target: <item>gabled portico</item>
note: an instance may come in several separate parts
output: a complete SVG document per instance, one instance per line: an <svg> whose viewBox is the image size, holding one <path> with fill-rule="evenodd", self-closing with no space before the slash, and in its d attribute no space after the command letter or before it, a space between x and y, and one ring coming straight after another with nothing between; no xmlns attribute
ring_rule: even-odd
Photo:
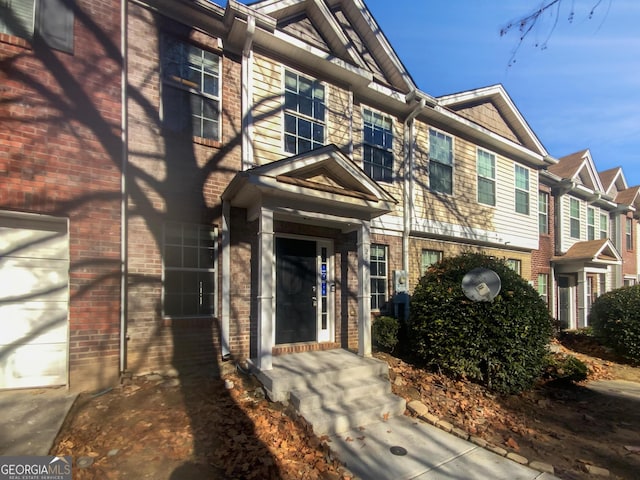
<svg viewBox="0 0 640 480"><path fill-rule="evenodd" d="M334 279L331 239L285 234L276 230L276 222L306 226L321 227L344 233L357 232L357 296L358 352L360 356L371 356L369 255L371 219L393 210L396 202L388 193L372 180L333 144L319 149L240 172L232 180L223 194L226 236L233 229L228 212L232 206L247 209L247 221L258 221L257 282L256 288L257 354L251 361L260 370L271 370L273 349L277 342L276 331L283 338L279 342L300 338L304 341L333 341L331 312L335 310L332 293L336 288L347 292L349 287ZM291 337L277 329L278 309L287 313ZM223 347L228 338L228 318L223 315L230 310L223 305L222 332ZM230 280L228 271L223 273L223 293ZM223 247L223 263L229 247ZM223 303L230 299L223 294Z"/></svg>

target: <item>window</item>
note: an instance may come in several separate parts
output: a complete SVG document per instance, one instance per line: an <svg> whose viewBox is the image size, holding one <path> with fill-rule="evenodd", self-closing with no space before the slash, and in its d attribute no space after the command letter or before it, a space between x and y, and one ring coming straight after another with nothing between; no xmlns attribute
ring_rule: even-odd
<svg viewBox="0 0 640 480"><path fill-rule="evenodd" d="M577 199L571 198L570 201L570 236L573 238L580 238L581 222L580 207L580 203Z"/></svg>
<svg viewBox="0 0 640 480"><path fill-rule="evenodd" d="M393 168L393 140L392 123L389 117L368 110L364 110L363 115L363 167L368 176L375 180L388 182L392 182Z"/></svg>
<svg viewBox="0 0 640 480"><path fill-rule="evenodd" d="M530 206L529 203L529 171L525 168L519 165L515 165L515 212L528 215Z"/></svg>
<svg viewBox="0 0 640 480"><path fill-rule="evenodd" d="M477 155L477 162L478 202L484 204L494 206L496 205L496 176L495 155L492 154L483 150L478 150Z"/></svg>
<svg viewBox="0 0 640 480"><path fill-rule="evenodd" d="M220 140L220 61L218 55L165 34L162 39L163 124L169 130L207 139Z"/></svg>
<svg viewBox="0 0 640 480"><path fill-rule="evenodd" d="M537 281L537 288L539 295L543 298L546 303L548 303L548 284L549 274L538 274Z"/></svg>
<svg viewBox="0 0 640 480"><path fill-rule="evenodd" d="M608 216L605 214L600 214L600 239L604 239L608 238Z"/></svg>
<svg viewBox="0 0 640 480"><path fill-rule="evenodd" d="M185 317L209 315L215 315L215 302L217 242L217 231L207 226L187 224L172 223L165 225L163 248L164 275L163 290L164 299L163 303L164 315L175 317Z"/></svg>
<svg viewBox="0 0 640 480"><path fill-rule="evenodd" d="M325 87L319 82L289 71L285 71L284 124L284 148L287 153L299 154L323 146L325 138Z"/></svg>
<svg viewBox="0 0 640 480"><path fill-rule="evenodd" d="M628 250L633 250L633 222L631 218L626 218L625 228L626 248Z"/></svg>
<svg viewBox="0 0 640 480"><path fill-rule="evenodd" d="M595 209L590 206L587 210L587 240L595 240Z"/></svg>
<svg viewBox="0 0 640 480"><path fill-rule="evenodd" d="M387 296L386 294L387 288L387 246L372 243L370 251L370 270L371 292L371 310L379 310L385 305Z"/></svg>
<svg viewBox="0 0 640 480"><path fill-rule="evenodd" d="M74 27L74 13L69 1L63 0L0 0L0 32L23 38L29 41L41 40L48 46L69 53L73 51Z"/></svg>
<svg viewBox="0 0 640 480"><path fill-rule="evenodd" d="M545 192L539 192L538 199L539 223L539 234L549 234L549 194Z"/></svg>
<svg viewBox="0 0 640 480"><path fill-rule="evenodd" d="M429 175L430 189L435 192L452 194L453 190L453 139L449 136L437 131L429 129Z"/></svg>
<svg viewBox="0 0 640 480"><path fill-rule="evenodd" d="M507 259L506 262L507 266L514 271L519 274L521 274L521 260L517 259Z"/></svg>
<svg viewBox="0 0 640 480"><path fill-rule="evenodd" d="M443 257L443 252L434 250L422 249L421 268L421 272L424 273L432 265L437 263L441 261Z"/></svg>

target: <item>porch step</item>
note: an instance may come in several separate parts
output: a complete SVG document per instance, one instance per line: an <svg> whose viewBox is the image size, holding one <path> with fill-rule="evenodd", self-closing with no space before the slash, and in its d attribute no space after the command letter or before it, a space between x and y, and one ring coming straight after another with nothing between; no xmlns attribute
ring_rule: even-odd
<svg viewBox="0 0 640 480"><path fill-rule="evenodd" d="M297 411L303 415L315 409L330 407L336 404L347 405L360 398L380 396L391 393L391 385L387 377L372 377L368 376L330 384L323 385L319 388L309 388L301 390L294 390L290 392L290 402Z"/></svg>
<svg viewBox="0 0 640 480"><path fill-rule="evenodd" d="M392 394L388 374L388 366L385 362L372 358L363 358L345 350L338 349L322 352L308 352L281 356L273 359L273 370L257 372L257 377L263 384L271 400L275 401L288 402L311 424L316 435L332 434L338 433L402 414L405 409L405 400Z"/></svg>
<svg viewBox="0 0 640 480"><path fill-rule="evenodd" d="M369 396L358 398L348 403L340 403L311 410L300 414L311 424L316 435L334 434L339 433L380 421L402 414L405 410L405 399L390 393L381 395Z"/></svg>

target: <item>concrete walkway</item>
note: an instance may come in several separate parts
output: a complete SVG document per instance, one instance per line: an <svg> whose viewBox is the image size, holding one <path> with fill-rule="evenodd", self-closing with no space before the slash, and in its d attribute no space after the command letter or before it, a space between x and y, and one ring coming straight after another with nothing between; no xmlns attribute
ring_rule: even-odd
<svg viewBox="0 0 640 480"><path fill-rule="evenodd" d="M0 390L0 412L2 412L2 425L0 429L0 456L44 456L48 455L64 421L77 396L69 392L66 387L20 390Z"/></svg>
<svg viewBox="0 0 640 480"><path fill-rule="evenodd" d="M496 454L419 420L404 416L398 416L330 437L329 447L353 474L363 480L433 480L437 479L458 480L535 480L545 480L558 479L554 475L543 473Z"/></svg>

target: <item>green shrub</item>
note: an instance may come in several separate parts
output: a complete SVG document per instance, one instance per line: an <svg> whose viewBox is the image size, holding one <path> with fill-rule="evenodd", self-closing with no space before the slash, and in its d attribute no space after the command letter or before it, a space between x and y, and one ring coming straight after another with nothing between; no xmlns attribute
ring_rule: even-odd
<svg viewBox="0 0 640 480"><path fill-rule="evenodd" d="M589 322L592 326L594 335L604 345L611 348L617 354L634 361L640 361L640 285L625 287L608 292L597 298L593 304L589 317Z"/></svg>
<svg viewBox="0 0 640 480"><path fill-rule="evenodd" d="M588 368L584 362L572 355L549 355L547 358L547 365L544 374L545 378L552 380L577 383L586 380L588 375Z"/></svg>
<svg viewBox="0 0 640 480"><path fill-rule="evenodd" d="M375 346L380 350L389 352L393 351L398 342L399 322L398 320L392 317L384 316L376 317L372 324L372 339Z"/></svg>
<svg viewBox="0 0 640 480"><path fill-rule="evenodd" d="M479 254L464 254L457 257L447 258L429 269L416 287L411 300L408 334L412 344L412 352L428 366L440 369L452 375L466 377L499 392L516 393L531 387L543 372L548 344L552 334L552 321L545 303L533 287L506 265L504 261ZM501 291L492 302L475 302L467 299L462 290L461 283L465 274L476 267L484 267L495 271L501 279Z"/></svg>

